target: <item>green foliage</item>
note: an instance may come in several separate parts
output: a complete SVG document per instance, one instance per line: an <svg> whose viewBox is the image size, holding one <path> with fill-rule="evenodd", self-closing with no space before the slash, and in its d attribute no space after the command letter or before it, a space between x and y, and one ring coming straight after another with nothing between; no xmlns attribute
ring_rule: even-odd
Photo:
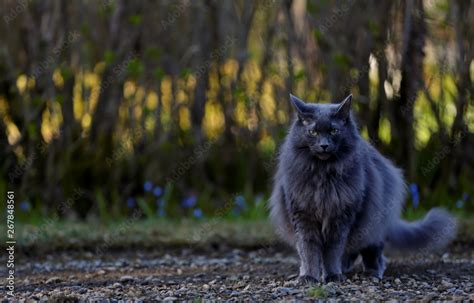
<svg viewBox="0 0 474 303"><path fill-rule="evenodd" d="M142 23L142 16L137 14L130 16L128 20L129 23L133 25L138 25Z"/></svg>
<svg viewBox="0 0 474 303"><path fill-rule="evenodd" d="M100 189L96 189L95 196L96 194L96 199L98 208L99 216L101 219L101 221L107 222L111 219L108 205L106 204L108 204L105 198L103 193Z"/></svg>
<svg viewBox="0 0 474 303"><path fill-rule="evenodd" d="M376 21L374 20L368 20L368 24L367 24L369 29L372 33L377 34L380 32L380 27Z"/></svg>
<svg viewBox="0 0 474 303"><path fill-rule="evenodd" d="M181 78L186 79L191 75L191 70L189 68L185 68L181 70L180 75Z"/></svg>
<svg viewBox="0 0 474 303"><path fill-rule="evenodd" d="M150 205L142 198L138 198L137 201L138 205L143 213L145 214L146 218L151 219L155 217L155 213Z"/></svg>
<svg viewBox="0 0 474 303"><path fill-rule="evenodd" d="M297 72L296 71L294 78L295 76L295 82L298 82L303 80L307 78L306 77L305 71L306 70L302 69Z"/></svg>
<svg viewBox="0 0 474 303"><path fill-rule="evenodd" d="M314 287L310 287L306 295L311 298L324 299L328 297L329 295L325 288L322 286L312 286Z"/></svg>
<svg viewBox="0 0 474 303"><path fill-rule="evenodd" d="M155 47L148 47L145 51L145 56L151 59L158 60L161 56L161 50L159 48Z"/></svg>
<svg viewBox="0 0 474 303"><path fill-rule="evenodd" d="M116 59L116 55L114 51L108 50L106 50L104 54L104 60L107 65L108 65L112 64L115 60Z"/></svg>
<svg viewBox="0 0 474 303"><path fill-rule="evenodd" d="M33 138L32 139L32 140L37 141L39 138L38 134L38 130L37 125L31 122L31 123L28 124L28 128L27 129L29 137Z"/></svg>
<svg viewBox="0 0 474 303"><path fill-rule="evenodd" d="M246 214L246 218L253 220L264 219L268 217L268 212L266 204L266 199L262 196L260 197L256 197L252 207L250 208Z"/></svg>
<svg viewBox="0 0 474 303"><path fill-rule="evenodd" d="M141 76L143 74L144 70L144 66L142 62L139 58L135 58L131 60L130 60L127 67L127 73L129 77L133 78L137 78Z"/></svg>
<svg viewBox="0 0 474 303"><path fill-rule="evenodd" d="M349 56L343 53L337 52L336 52L332 55L332 59L336 66L342 69L345 69L349 67L350 65L350 60Z"/></svg>
<svg viewBox="0 0 474 303"><path fill-rule="evenodd" d="M314 37L317 42L318 40L318 43L321 43L324 39L324 33L318 29L315 29L313 32Z"/></svg>

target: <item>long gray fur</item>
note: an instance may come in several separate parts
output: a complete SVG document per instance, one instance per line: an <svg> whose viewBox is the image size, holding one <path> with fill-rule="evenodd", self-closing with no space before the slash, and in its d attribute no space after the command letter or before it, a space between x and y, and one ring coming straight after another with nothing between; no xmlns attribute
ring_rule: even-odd
<svg viewBox="0 0 474 303"><path fill-rule="evenodd" d="M402 172L390 161L384 157L370 144L361 138L351 112L352 95L339 104L308 104L290 94L290 99L297 113L280 151L278 166L274 180L274 187L269 203L271 219L282 238L296 249L300 257L300 277L305 280L316 281L323 279L328 281L345 279L343 273L350 270L357 256L362 255L364 265L369 274L382 278L386 266L383 251L385 245L396 249L430 251L443 248L455 237L457 222L451 215L442 209L432 209L423 221L410 223L402 221L400 217L405 197L406 188Z"/></svg>

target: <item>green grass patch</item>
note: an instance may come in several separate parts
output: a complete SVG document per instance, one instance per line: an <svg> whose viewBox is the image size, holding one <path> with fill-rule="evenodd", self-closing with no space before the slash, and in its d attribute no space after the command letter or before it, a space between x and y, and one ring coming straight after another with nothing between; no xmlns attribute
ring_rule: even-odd
<svg viewBox="0 0 474 303"><path fill-rule="evenodd" d="M16 235L17 247L21 250L53 251L67 249L99 249L103 250L124 249L136 247L145 248L175 247L184 246L195 248L208 247L212 244L225 245L233 247L253 247L277 244L277 240L272 227L266 220L239 220L231 221L223 219L195 220L190 219L174 221L159 219L131 219L107 223L101 222L80 222L60 221L52 219L47 219L37 224L16 224ZM5 226L0 226L0 233L5 236Z"/></svg>
<svg viewBox="0 0 474 303"><path fill-rule="evenodd" d="M328 297L329 295L329 294L323 286L314 286L310 287L306 294L307 296L311 298L324 299Z"/></svg>

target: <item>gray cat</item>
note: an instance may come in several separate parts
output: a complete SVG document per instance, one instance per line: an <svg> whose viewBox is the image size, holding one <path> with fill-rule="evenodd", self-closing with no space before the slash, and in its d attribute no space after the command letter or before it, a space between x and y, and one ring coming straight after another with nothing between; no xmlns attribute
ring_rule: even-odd
<svg viewBox="0 0 474 303"><path fill-rule="evenodd" d="M308 104L290 94L290 99L297 113L296 117L281 148L278 166L274 181L274 187L269 203L271 219L282 238L296 249L300 258L300 279L304 281L341 281L345 279L344 273L350 271L357 257L361 255L365 270L372 276L382 278L386 265L383 253L384 245L402 250L416 250L423 253L443 248L455 237L457 222L448 212L438 208L432 209L422 221L409 223L399 219L405 198L406 187L401 171L360 136L351 112L352 94L339 104Z"/></svg>

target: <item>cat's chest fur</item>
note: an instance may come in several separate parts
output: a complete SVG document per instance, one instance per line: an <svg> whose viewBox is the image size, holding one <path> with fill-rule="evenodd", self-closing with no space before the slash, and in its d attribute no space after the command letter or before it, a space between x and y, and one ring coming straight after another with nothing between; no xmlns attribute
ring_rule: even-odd
<svg viewBox="0 0 474 303"><path fill-rule="evenodd" d="M347 167L339 166L323 165L316 163L306 163L306 165L293 165L289 166L286 172L287 195L293 202L295 207L307 215L320 222L342 215L350 207L357 203L361 195L359 184L354 183L361 179L356 176L361 174L361 169L353 163Z"/></svg>

